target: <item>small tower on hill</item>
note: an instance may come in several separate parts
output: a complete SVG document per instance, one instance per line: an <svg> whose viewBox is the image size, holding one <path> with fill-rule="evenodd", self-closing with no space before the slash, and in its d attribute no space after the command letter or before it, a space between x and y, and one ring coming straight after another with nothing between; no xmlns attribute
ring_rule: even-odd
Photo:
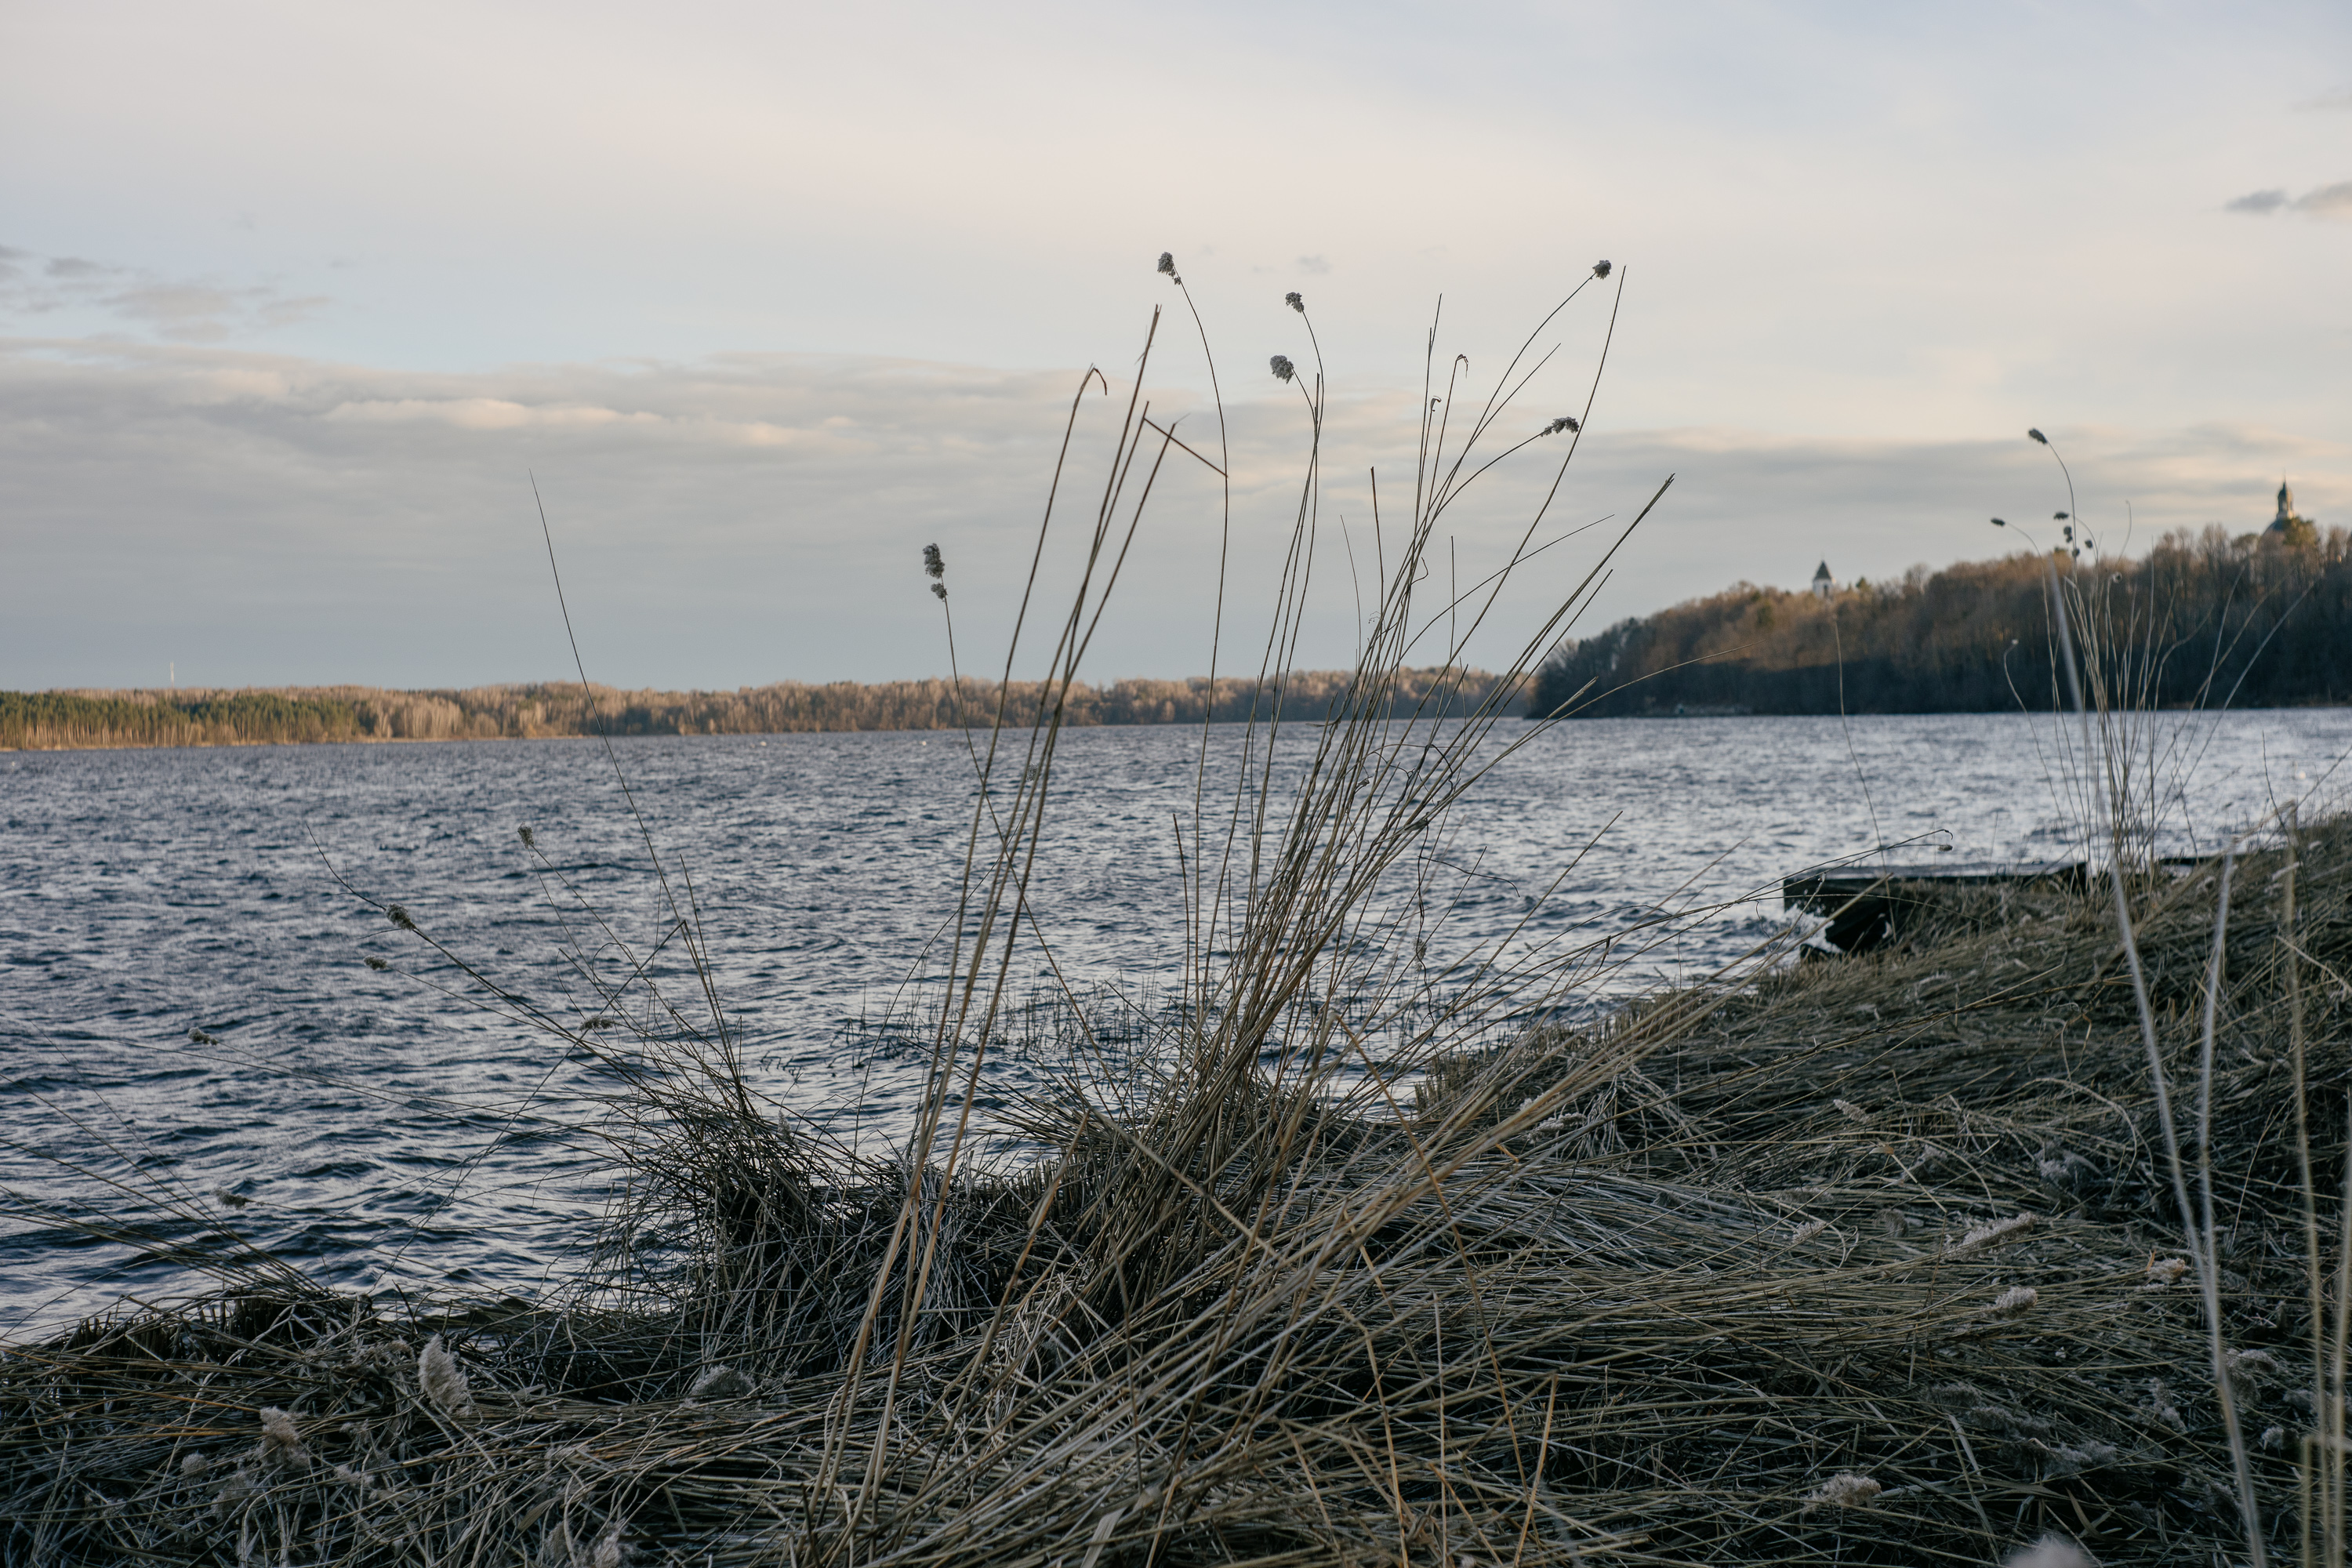
<svg viewBox="0 0 2352 1568"><path fill-rule="evenodd" d="M1825 600L1832 598L1837 591L1837 585L1824 559L1817 568L1811 584L1811 591L1815 597Z"/></svg>
<svg viewBox="0 0 2352 1568"><path fill-rule="evenodd" d="M2277 492L2275 516L2264 532L2264 538L2275 538L2284 542L2299 546L2315 541L2315 526L2312 520L2302 517L2295 511L2293 492L2284 479Z"/></svg>

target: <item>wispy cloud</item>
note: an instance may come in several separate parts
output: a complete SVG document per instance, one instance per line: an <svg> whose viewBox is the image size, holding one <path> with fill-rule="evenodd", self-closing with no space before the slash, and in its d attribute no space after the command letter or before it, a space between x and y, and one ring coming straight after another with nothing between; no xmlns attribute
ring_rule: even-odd
<svg viewBox="0 0 2352 1568"><path fill-rule="evenodd" d="M0 344L0 688L146 682L171 658L205 681L461 682L551 675L564 664L530 499L531 474L548 500L593 674L625 684L726 686L773 679L875 679L940 672L946 657L917 552L939 542L956 563L958 636L996 649L1008 630L1078 368L1022 373L867 356L741 353L690 362L537 365L462 374L390 371L199 345L55 339ZM2044 453L2022 439L1827 440L1722 427L1622 429L1595 418L1536 544L1609 516L1622 525L1670 472L1679 479L1651 522L1620 554L1591 626L1747 580L1799 587L1822 557L1847 579L1993 553L2011 542L1984 520L2064 503ZM2281 470L2324 521L2352 515L2352 448L2243 426L2150 431L2055 430L2084 488L2082 508L2104 540L2122 537L2122 497L2136 498L2139 544L2171 525L2261 526ZM1197 673L1214 613L1218 486L1180 456L1157 482L1124 593L1092 660L1104 676ZM1392 473L1409 492L1417 391L1334 397L1325 433L1324 526L1302 658L1344 665L1353 649L1349 551L1366 574L1380 556L1366 470L1378 467L1387 529ZM1230 407L1234 506L1227 632L1276 579L1309 435L1296 396L1265 378L1267 395ZM1481 580L1516 549L1566 448L1542 440L1480 479L1444 521L1465 583ZM1588 570L1606 525L1546 552L1526 584L1541 599ZM1094 470L1125 395L1084 408L1072 472ZM1163 386L1146 394L1190 437L1213 428L1214 409ZM1555 410L1549 403L1506 416L1505 436L1531 435Z"/></svg>
<svg viewBox="0 0 2352 1568"><path fill-rule="evenodd" d="M2345 181L2315 189L2298 196L2291 196L2285 189L2271 188L2247 194L2225 204L2225 210L2263 216L2284 211L2300 212L2319 218L2352 219L2352 181Z"/></svg>
<svg viewBox="0 0 2352 1568"><path fill-rule="evenodd" d="M39 318L77 311L101 313L170 342L215 343L262 334L310 320L331 302L322 296L294 296L268 284L232 286L210 279L170 279L142 268L118 266L79 256L45 256L15 247L0 247L0 315Z"/></svg>
<svg viewBox="0 0 2352 1568"><path fill-rule="evenodd" d="M2294 204L2297 208L2319 216L2338 218L2352 218L2352 180L2335 184L2306 194Z"/></svg>
<svg viewBox="0 0 2352 1568"><path fill-rule="evenodd" d="M2296 103L2295 109L2305 111L2352 111L2352 87L2347 87Z"/></svg>

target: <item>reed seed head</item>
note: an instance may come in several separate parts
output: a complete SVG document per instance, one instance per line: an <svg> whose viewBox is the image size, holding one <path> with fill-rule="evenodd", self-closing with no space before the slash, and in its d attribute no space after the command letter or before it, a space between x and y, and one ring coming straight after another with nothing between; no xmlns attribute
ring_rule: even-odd
<svg viewBox="0 0 2352 1568"><path fill-rule="evenodd" d="M2007 1219L1991 1221L1973 1227L1965 1234L1960 1241L1952 1250L1952 1256L1961 1256L2004 1241L2031 1227L2035 1223L2035 1216L2028 1212Z"/></svg>
<svg viewBox="0 0 2352 1568"><path fill-rule="evenodd" d="M2038 1293L2033 1288L2021 1286L2011 1288L2000 1294L1993 1302L1990 1310L1997 1316L2012 1318L2021 1317L2032 1309L2038 1301Z"/></svg>
<svg viewBox="0 0 2352 1568"><path fill-rule="evenodd" d="M946 601L948 597L948 592L942 583L932 583L930 586L930 591L936 598L942 602Z"/></svg>
<svg viewBox="0 0 2352 1568"><path fill-rule="evenodd" d="M1612 269L1612 263L1607 259L1601 259L1593 265L1592 271L1595 278L1605 279L1610 276Z"/></svg>
<svg viewBox="0 0 2352 1568"><path fill-rule="evenodd" d="M2053 1532L2040 1538L2028 1547L2006 1560L2005 1568L2096 1568L2095 1562L2073 1542Z"/></svg>
<svg viewBox="0 0 2352 1568"><path fill-rule="evenodd" d="M707 1368L695 1381L688 1391L688 1399L697 1401L742 1397L752 1393L755 1388L751 1379L734 1366L721 1364Z"/></svg>
<svg viewBox="0 0 2352 1568"><path fill-rule="evenodd" d="M2045 435L2037 428L2029 428L2027 433L2030 438L2039 444L2048 445L2048 439Z"/></svg>
<svg viewBox="0 0 2352 1568"><path fill-rule="evenodd" d="M1874 1479L1853 1472L1842 1472L1831 1478L1804 1499L1806 1510L1822 1507L1852 1507L1865 1504L1879 1495L1884 1487Z"/></svg>
<svg viewBox="0 0 2352 1568"><path fill-rule="evenodd" d="M1990 520L1991 525L1997 527L2004 527L2008 526L2003 519L1996 517Z"/></svg>
<svg viewBox="0 0 2352 1568"><path fill-rule="evenodd" d="M2078 1474L2114 1464L2117 1457L2117 1450L2113 1445L2095 1440L2086 1440L2078 1446L2062 1444L2053 1448L2047 1475L2054 1477Z"/></svg>
<svg viewBox="0 0 2352 1568"><path fill-rule="evenodd" d="M387 919L398 929L412 931L417 930L414 920L402 905L394 903L386 907Z"/></svg>
<svg viewBox="0 0 2352 1568"><path fill-rule="evenodd" d="M265 1407L259 1411L259 1421L262 1432L261 1450L264 1458L281 1458L298 1462L307 1458L297 1427L287 1411L274 1407Z"/></svg>
<svg viewBox="0 0 2352 1568"><path fill-rule="evenodd" d="M451 1416L472 1414L474 1406L468 1381L456 1357L446 1349L442 1336L436 1334L428 1341L420 1354L418 1363L419 1384L427 1400Z"/></svg>
<svg viewBox="0 0 2352 1568"><path fill-rule="evenodd" d="M1790 1243L1791 1247L1801 1245L1815 1238L1827 1230L1827 1222L1815 1218L1799 1226L1791 1234Z"/></svg>
<svg viewBox="0 0 2352 1568"><path fill-rule="evenodd" d="M1288 383L1292 381L1296 373L1294 363L1287 356L1276 353L1270 358L1270 367L1275 377L1280 382Z"/></svg>
<svg viewBox="0 0 2352 1568"><path fill-rule="evenodd" d="M1158 260L1156 269L1159 273L1169 276L1177 285L1181 286L1181 279L1177 271L1172 252L1163 251Z"/></svg>
<svg viewBox="0 0 2352 1568"><path fill-rule="evenodd" d="M2036 1157L2036 1169L2045 1181L2064 1188L2080 1190L2097 1183L2099 1169L2090 1161L2078 1154L2060 1149L2052 1149Z"/></svg>
<svg viewBox="0 0 2352 1568"><path fill-rule="evenodd" d="M373 955L363 955L363 962L371 970L380 972L387 970L389 966L387 962Z"/></svg>
<svg viewBox="0 0 2352 1568"><path fill-rule="evenodd" d="M935 542L924 546L922 552L925 574L935 580L942 579L944 571L943 559L939 546Z"/></svg>
<svg viewBox="0 0 2352 1568"><path fill-rule="evenodd" d="M2172 1258L2150 1260L2147 1272L2151 1288L2163 1288L2177 1282L2189 1272L2189 1265L2184 1258Z"/></svg>
<svg viewBox="0 0 2352 1568"><path fill-rule="evenodd" d="M1580 422L1573 416L1563 416L1551 420L1539 434L1549 436L1563 432L1575 433L1580 431Z"/></svg>
<svg viewBox="0 0 2352 1568"><path fill-rule="evenodd" d="M241 1461L215 1499L214 1508L224 1510L236 1506L253 1495L258 1489L247 1463Z"/></svg>
<svg viewBox="0 0 2352 1568"><path fill-rule="evenodd" d="M2280 1363L2269 1352L2260 1349L2229 1351L2225 1357L2225 1363L2231 1374L2253 1377L2277 1377L2283 1373Z"/></svg>
<svg viewBox="0 0 2352 1568"><path fill-rule="evenodd" d="M1285 295L1285 303L1296 311L1304 314L1303 296L1297 291L1290 291Z"/></svg>
<svg viewBox="0 0 2352 1568"><path fill-rule="evenodd" d="M199 1027L191 1027L187 1035L192 1043L209 1046L220 1044L218 1038Z"/></svg>

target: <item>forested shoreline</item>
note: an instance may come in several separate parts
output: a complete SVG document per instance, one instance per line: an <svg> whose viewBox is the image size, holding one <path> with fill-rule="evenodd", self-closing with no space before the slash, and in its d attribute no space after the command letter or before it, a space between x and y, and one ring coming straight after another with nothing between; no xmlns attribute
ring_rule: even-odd
<svg viewBox="0 0 2352 1568"><path fill-rule="evenodd" d="M1625 717L1699 711L1779 714L2002 711L2052 707L2057 691L2047 557L2032 552L1814 594L1741 585L1562 645L1538 673L1529 711L1576 717ZM2352 536L2340 528L2291 541L2269 534L2231 537L2218 528L2166 535L2140 560L2054 562L2092 635L2147 675L2147 700L2157 706L2270 707L2352 703Z"/></svg>
<svg viewBox="0 0 2352 1568"><path fill-rule="evenodd" d="M1527 699L1529 716L1620 717L1698 712L1777 714L1998 711L2052 706L2057 689L2046 557L2023 553L1819 594L1740 585L1562 645L1540 668ZM415 690L340 686L231 689L0 691L0 750L942 730L991 724L998 709L996 682L937 679L885 682L775 683L725 691L661 691L548 682ZM2352 703L2352 535L2339 528L2291 542L2273 535L2229 536L2218 528L2168 535L2140 560L2055 563L2079 615L2147 671L2147 699L2156 706L2265 707ZM1192 679L1072 685L1063 720L1073 727L1244 721L1274 713L1278 694L1250 678ZM1497 694L1494 675L1434 668L1405 672L1397 695L1417 704L1445 691L1448 710L1465 712ZM1283 717L1314 722L1336 712L1351 687L1350 671L1295 672L1278 697ZM1008 722L1037 712L1037 684L1014 682L1005 694Z"/></svg>
<svg viewBox="0 0 2352 1568"><path fill-rule="evenodd" d="M985 728L994 721L999 699L995 681L931 679L876 683L777 683L730 691L655 691L554 682L409 691L348 686L224 690L79 690L0 694L0 749L24 750L620 736L761 734ZM1073 727L1264 720L1277 710L1288 720L1321 721L1341 705L1354 679L1349 671L1292 673L1279 694L1248 678L1123 680L1098 687L1074 683L1066 696L1063 722ZM1441 699L1449 711L1468 711L1495 693L1496 678L1483 672L1433 668L1403 672L1396 694L1409 703ZM1040 686L1016 680L1006 693L1006 721L1022 724L1039 710Z"/></svg>

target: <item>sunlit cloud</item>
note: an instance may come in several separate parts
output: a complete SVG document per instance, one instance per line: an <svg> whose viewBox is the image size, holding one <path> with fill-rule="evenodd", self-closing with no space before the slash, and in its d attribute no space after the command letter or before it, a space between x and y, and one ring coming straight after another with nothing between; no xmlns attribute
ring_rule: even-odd
<svg viewBox="0 0 2352 1568"><path fill-rule="evenodd" d="M141 683L166 658L216 683L344 679L409 685L540 677L560 666L531 488L545 498L598 677L633 685L727 687L771 679L877 679L939 673L946 665L930 600L908 576L920 544L940 542L958 563L958 635L988 648L1007 635L1080 367L1024 372L845 355L735 354L682 363L528 366L465 374L394 371L202 346L22 340L0 348L0 545L14 567L0 589L0 687ZM1824 556L1842 578L1879 577L2011 547L1984 520L2065 503L2046 454L2017 434L1933 440L1832 439L1722 426L1622 429L1597 416L1531 540L1567 437L1539 439L1482 479L1442 521L1449 566L1474 583L1529 545L1550 545L1523 583L1529 617L1568 590L1669 473L1675 486L1616 561L1591 626L1745 580L1797 587ZM2323 523L2352 515L2352 445L2240 424L2156 430L2052 425L2077 476L2082 513L2109 543L2217 521L2235 533L2261 527L2281 471ZM1375 531L1369 471L1381 473L1383 527L1410 499L1416 393L1336 393L1324 434L1316 588L1300 658L1331 665L1351 658L1355 591L1391 544ZM1195 674L1205 664L1222 537L1212 477L1183 458L1161 475L1121 599L1091 657L1103 676ZM1252 379L1218 440L1214 406L1180 387L1148 388L1155 412L1203 447L1229 448L1234 482L1228 631L1276 578L1311 436L1295 392ZM1096 474L1128 388L1083 407L1071 473ZM1496 447L1536 434L1558 410L1548 402L1506 412ZM1504 615L1497 646L1525 626Z"/></svg>
<svg viewBox="0 0 2352 1568"><path fill-rule="evenodd" d="M1604 340L1609 362L1575 464L1538 538L1631 512L1671 472L1675 489L1612 566L1596 617L1644 611L1742 578L1799 586L1823 556L1847 579L1989 553L2006 542L1984 519L2056 510L2059 477L2022 428L2059 434L2103 538L2128 500L2141 536L2172 525L2257 526L2283 470L2323 521L2352 517L2342 245L2352 194L2301 160L2352 95L2330 74L2352 44L2352 10L2280 7L1780 7L1698 0L1683 8L1202 5L1172 30L1160 11L1059 1L791 9L722 0L664 14L419 0L386 27L341 8L123 4L45 9L11 37L0 241L0 686L140 678L159 640L252 679L478 679L544 670L532 475L577 572L614 678L677 684L936 672L935 601L902 581L909 542L955 544L958 627L984 646L1028 556L1070 396L1087 363L1130 375L1154 310L1153 416L1233 456L1235 594L1255 593L1302 494L1303 384L1328 385L1317 604L1301 647L1344 661L1379 471L1383 528L1410 486L1422 366L1466 353L1481 389L1598 256L1619 266L1531 349L1551 359L1509 429L1584 413ZM1150 588L1105 623L1102 672L1165 675L1198 666L1223 539L1204 471L1188 458L1164 475L1137 550ZM1554 461L1546 441L1485 477L1444 525L1464 572L1491 570L1524 533ZM1204 349L1223 367L1230 427L1218 431ZM1277 353L1311 374L1285 386L1265 373ZM1152 268L1163 249L1182 261L1185 292Z"/></svg>
<svg viewBox="0 0 2352 1568"><path fill-rule="evenodd" d="M2317 216L2337 218L2352 218L2352 180L2335 184L2306 194L2294 204L2297 210L2306 211Z"/></svg>
<svg viewBox="0 0 2352 1568"><path fill-rule="evenodd" d="M538 407L489 396L433 399L406 398L345 401L326 411L323 419L386 422L433 422L473 431L503 431L529 427L598 427L619 424L664 425L666 420L655 414L581 405Z"/></svg>

